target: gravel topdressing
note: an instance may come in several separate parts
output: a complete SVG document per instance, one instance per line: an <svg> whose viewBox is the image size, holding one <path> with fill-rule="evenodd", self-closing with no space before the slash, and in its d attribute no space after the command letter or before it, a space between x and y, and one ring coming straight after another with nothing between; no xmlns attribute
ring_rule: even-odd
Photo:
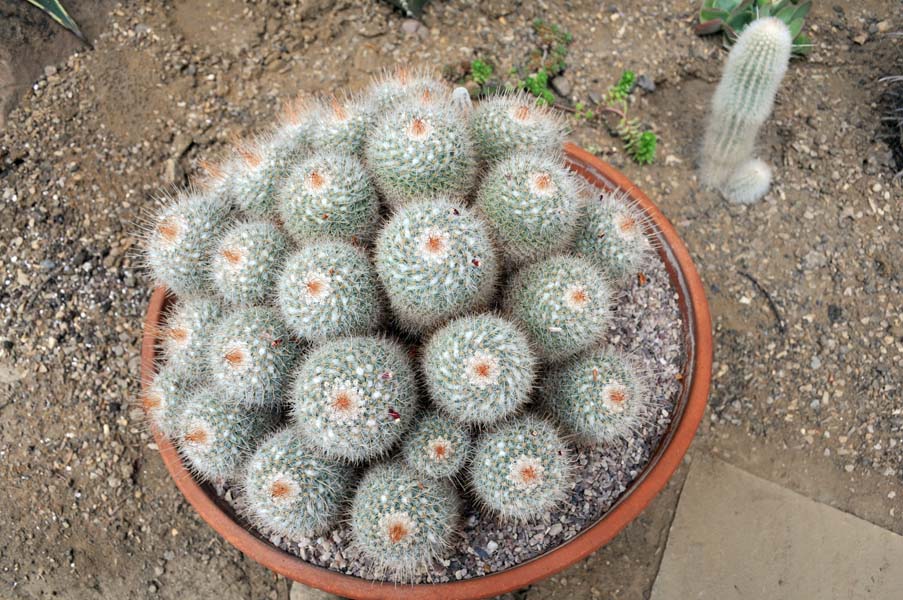
<svg viewBox="0 0 903 600"><path fill-rule="evenodd" d="M575 476L569 500L541 520L527 523L506 523L477 510L464 489L466 476L460 476L464 502L460 535L444 560L436 561L430 569L420 572L408 583L445 582L466 579L505 570L553 549L593 524L613 506L647 464L670 424L674 405L681 388L678 377L683 364L682 322L675 293L663 264L656 259L644 272L647 280L643 286L636 282L622 293L615 306L607 339L610 345L634 355L648 372L649 388L655 396L655 414L649 415L646 426L626 440L610 446L579 446L575 444ZM351 530L346 522L321 537L294 542L270 536L273 544L315 565L368 579L392 579L392 574L379 573L367 558L351 546ZM240 491L226 487L217 490L233 506L240 506Z"/></svg>

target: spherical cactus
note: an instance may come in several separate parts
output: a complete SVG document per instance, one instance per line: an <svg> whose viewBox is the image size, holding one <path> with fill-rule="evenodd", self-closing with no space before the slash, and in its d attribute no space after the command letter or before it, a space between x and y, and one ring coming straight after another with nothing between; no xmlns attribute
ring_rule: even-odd
<svg viewBox="0 0 903 600"><path fill-rule="evenodd" d="M534 519L541 516L567 497L572 475L570 450L549 422L533 416L525 416L503 424L494 431L485 434L479 439L470 471L472 489L479 503L504 518L522 521Z"/></svg>
<svg viewBox="0 0 903 600"><path fill-rule="evenodd" d="M506 301L506 309L513 320L523 326L541 356L548 361L558 361L580 352L601 339L608 325L611 299L609 282L601 271L586 260L578 257L558 256L522 269L513 280Z"/></svg>
<svg viewBox="0 0 903 600"><path fill-rule="evenodd" d="M381 313L377 279L372 266L364 251L344 242L325 242L306 246L288 258L278 283L278 304L287 324L298 336L308 340L323 340L330 337L367 333L378 325Z"/></svg>
<svg viewBox="0 0 903 600"><path fill-rule="evenodd" d="M272 309L257 307L252 307L237 310L223 317L214 332L207 357L212 380L216 387L223 392L228 392L229 398L249 406L272 406L280 403L280 394L297 353L297 348L290 338L289 330Z"/></svg>
<svg viewBox="0 0 903 600"><path fill-rule="evenodd" d="M613 282L624 283L637 274L648 263L653 253L653 247L645 233L648 219L643 211L633 204L627 196L622 193L606 193L600 200L589 202L575 244L575 251L590 260L606 274Z"/></svg>
<svg viewBox="0 0 903 600"><path fill-rule="evenodd" d="M211 276L217 290L228 303L239 306L258 304L265 300L271 291L281 262L287 246L285 236L269 221L251 221L235 225L223 235L211 257Z"/></svg>
<svg viewBox="0 0 903 600"><path fill-rule="evenodd" d="M359 102L351 100L341 101L333 97L329 102L320 102L314 112L314 118L315 126L312 132L312 140L315 147L321 149L329 149L352 155L360 154L363 149L364 140L371 121L371 116L363 105Z"/></svg>
<svg viewBox="0 0 903 600"><path fill-rule="evenodd" d="M323 457L318 453L304 446L292 428L285 428L264 440L246 465L242 487L244 494L243 503L253 522L260 528L292 540L319 535L324 532L334 523L343 502L349 495L353 472L350 467Z"/></svg>
<svg viewBox="0 0 903 600"><path fill-rule="evenodd" d="M388 571L401 579L428 565L435 559L443 556L451 544L459 518L460 501L454 488L449 482L418 477L402 464L393 462L374 466L364 476L358 487L351 510L351 527L355 546L374 563L379 571Z"/></svg>
<svg viewBox="0 0 903 600"><path fill-rule="evenodd" d="M491 227L505 255L514 262L532 261L563 250L569 246L576 234L584 202L576 178L564 168L562 159L556 154L544 155L520 152L504 159L489 172L481 184L476 205Z"/></svg>
<svg viewBox="0 0 903 600"><path fill-rule="evenodd" d="M153 427L168 438L174 437L177 433L183 410L197 383L190 372L178 365L167 363L161 367L141 399L142 406Z"/></svg>
<svg viewBox="0 0 903 600"><path fill-rule="evenodd" d="M352 462L362 462L384 455L396 444L413 421L416 409L415 375L403 350L395 342L371 337L349 337L325 343L307 356L296 374L292 398L293 418L296 429L305 440L328 456Z"/></svg>
<svg viewBox="0 0 903 600"><path fill-rule="evenodd" d="M145 247L146 259L155 280L182 297L204 293L210 286L208 261L210 252L216 240L217 235L230 216L231 207L223 197L204 194L185 194L178 196L158 213L151 224Z"/></svg>
<svg viewBox="0 0 903 600"><path fill-rule="evenodd" d="M316 119L316 104L308 98L299 97L285 103L278 123L268 143L268 150L277 155L297 162L304 159L312 150L314 132L317 126Z"/></svg>
<svg viewBox="0 0 903 600"><path fill-rule="evenodd" d="M298 165L287 177L279 194L278 209L286 231L298 242L303 243L320 238L336 239L345 241L368 240L372 234L378 218L379 202L376 192L362 163L350 155L327 150L314 154Z"/></svg>
<svg viewBox="0 0 903 600"><path fill-rule="evenodd" d="M509 321L492 315L483 315L456 319L433 334L424 347L422 371L431 397L435 403L458 421L466 425L485 426L510 415L526 402L532 389L537 361L524 334Z"/></svg>
<svg viewBox="0 0 903 600"><path fill-rule="evenodd" d="M378 236L375 259L377 271L401 326L415 330L425 329L462 312L475 309L489 301L494 291L498 263L487 228L472 212L455 202L442 199L416 203L400 208Z"/></svg>
<svg viewBox="0 0 903 600"><path fill-rule="evenodd" d="M160 332L162 351L168 365L180 368L191 380L198 381L204 378L207 373L206 355L212 338L212 332L222 313L221 303L211 298L197 297L179 300L171 311L167 314Z"/></svg>
<svg viewBox="0 0 903 600"><path fill-rule="evenodd" d="M543 401L562 423L588 442L607 443L626 437L638 429L650 418L651 398L643 375L634 362L621 353L610 349L598 349L554 369L544 382L542 393Z"/></svg>
<svg viewBox="0 0 903 600"><path fill-rule="evenodd" d="M468 432L459 424L443 413L432 411L422 416L415 425L411 433L406 437L403 447L403 454L405 462L419 477L436 478L452 477L460 471L466 461L469 452L470 440Z"/></svg>
<svg viewBox="0 0 903 600"><path fill-rule="evenodd" d="M232 399L223 397L224 391L205 387L188 398L182 410L177 439L180 452L188 461L193 472L203 479L217 481L235 478L246 460L261 439L275 426L278 415L274 411L249 409Z"/></svg>
<svg viewBox="0 0 903 600"><path fill-rule="evenodd" d="M516 152L527 151L542 155L554 154L560 152L565 138L566 130L560 117L551 108L538 105L535 98L523 93L517 93L489 98L480 102L471 114L469 125L471 133L476 145L478 154L483 160L496 161Z"/></svg>
<svg viewBox="0 0 903 600"><path fill-rule="evenodd" d="M380 117L374 124L365 148L366 162L378 185L389 203L396 206L415 200L431 198L439 194L466 196L474 185L476 170L475 156L465 123L448 101L425 106L421 104L405 105Z"/></svg>
<svg viewBox="0 0 903 600"><path fill-rule="evenodd" d="M398 68L393 72L384 74L373 82L366 92L363 103L369 113L375 117L380 116L395 109L404 104L410 104L415 101L429 101L433 99L443 99L447 92L447 86L427 71L416 70L412 71L404 68Z"/></svg>
<svg viewBox="0 0 903 600"><path fill-rule="evenodd" d="M241 145L236 149L242 160L241 166L232 177L234 198L238 208L252 216L265 217L272 213L277 203L277 193L285 178L298 161L300 150L293 145L285 143L285 138L261 138L252 143Z"/></svg>

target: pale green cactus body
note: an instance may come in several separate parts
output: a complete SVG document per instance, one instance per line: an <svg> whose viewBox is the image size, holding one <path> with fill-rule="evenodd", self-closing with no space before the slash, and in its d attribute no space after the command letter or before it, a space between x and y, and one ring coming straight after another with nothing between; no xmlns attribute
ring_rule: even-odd
<svg viewBox="0 0 903 600"><path fill-rule="evenodd" d="M254 217L268 217L274 212L278 199L277 194L284 180L305 153L304 147L299 147L293 142L287 142L285 137L266 137L237 149L242 159L240 166L232 175L233 195L236 206L241 210Z"/></svg>
<svg viewBox="0 0 903 600"><path fill-rule="evenodd" d="M425 330L449 318L470 310L475 310L489 301L494 291L498 268L498 263L488 230L481 220L462 205L445 199L413 203L399 209L378 236L375 255L376 270L389 298L392 309L401 326L416 331Z"/></svg>
<svg viewBox="0 0 903 600"><path fill-rule="evenodd" d="M297 354L297 347L290 337L289 329L272 309L260 307L250 307L236 310L224 316L215 329L207 357L212 381L215 387L228 395L229 399L251 407L276 406L281 402L281 392Z"/></svg>
<svg viewBox="0 0 903 600"><path fill-rule="evenodd" d="M363 103L369 113L375 118L392 111L403 105L408 105L418 102L430 103L437 100L444 100L448 94L448 86L427 72L418 70L411 72L405 69L398 69L393 73L384 75L376 79L369 87L364 97Z"/></svg>
<svg viewBox="0 0 903 600"><path fill-rule="evenodd" d="M209 264L209 255L221 230L230 218L231 207L222 196L182 193L161 209L153 219L145 244L145 254L148 265L157 283L166 286L180 297L185 297L203 294L211 288Z"/></svg>
<svg viewBox="0 0 903 600"><path fill-rule="evenodd" d="M542 155L555 155L561 151L566 135L566 129L560 117L549 107L537 105L536 98L524 93L514 93L489 98L478 103L470 116L469 127L480 158L490 162L498 161L516 152L530 152Z"/></svg>
<svg viewBox="0 0 903 600"><path fill-rule="evenodd" d="M194 392L198 382L188 371L175 364L167 363L162 366L147 389L142 395L141 402L146 415L155 429L168 438L173 438L177 433L184 407L191 396Z"/></svg>
<svg viewBox="0 0 903 600"><path fill-rule="evenodd" d="M347 243L335 241L311 244L304 247L288 258L278 283L278 305L287 324L297 336L312 341L320 341L333 337L368 333L378 326L381 314L380 300L376 274L365 252Z"/></svg>
<svg viewBox="0 0 903 600"><path fill-rule="evenodd" d="M177 367L193 381L203 380L208 373L206 357L214 328L222 314L222 307L217 300L207 297L180 299L166 315L160 334L162 352L168 366Z"/></svg>
<svg viewBox="0 0 903 600"><path fill-rule="evenodd" d="M379 187L389 204L399 206L409 202L432 198L441 194L465 197L475 184L476 168L475 156L465 122L458 116L458 112L447 101L424 106L419 103L405 104L377 119L370 133L365 150L366 163Z"/></svg>
<svg viewBox="0 0 903 600"><path fill-rule="evenodd" d="M771 114L776 94L787 69L793 45L793 36L785 23L777 18L764 18L755 21L742 32L729 54L721 80L714 95L703 147L701 173L703 183L720 191L731 201L747 203L761 199L767 186L762 163L752 163L758 131Z"/></svg>
<svg viewBox="0 0 903 600"><path fill-rule="evenodd" d="M626 438L632 433L640 430L651 417L652 398L642 373L636 362L620 352L609 349L597 349L556 368L548 376L544 382L542 393L543 401L559 421L585 441L596 443L609 443Z"/></svg>
<svg viewBox="0 0 903 600"><path fill-rule="evenodd" d="M648 219L643 211L633 204L627 195L620 192L603 193L602 198L588 203L575 244L576 253L588 259L601 269L611 281L622 285L628 282L630 278L636 276L653 256L653 246L646 234Z"/></svg>
<svg viewBox="0 0 903 600"><path fill-rule="evenodd" d="M600 340L607 329L611 302L610 285L602 272L585 259L577 257L557 256L524 268L514 278L506 299L506 309L510 317L524 328L542 358L551 361L559 361L580 352Z"/></svg>
<svg viewBox="0 0 903 600"><path fill-rule="evenodd" d="M496 164L483 180L479 189L476 205L491 227L504 254L515 263L535 260L561 251L570 246L577 232L578 223L585 201L575 177L563 167L563 160L555 152L548 155L529 152L518 152Z"/></svg>
<svg viewBox="0 0 903 600"><path fill-rule="evenodd" d="M298 243L305 243L322 238L348 241L368 241L373 234L379 215L379 201L374 187L362 163L356 158L348 154L326 150L314 154L296 166L287 177L279 193L278 209L285 229Z"/></svg>
<svg viewBox="0 0 903 600"><path fill-rule="evenodd" d="M532 416L525 416L502 424L495 431L484 433L478 440L470 471L471 488L480 504L505 519L525 521L541 517L567 498L572 479L571 452L552 424L545 420Z"/></svg>
<svg viewBox="0 0 903 600"><path fill-rule="evenodd" d="M417 400L414 373L402 348L394 342L374 337L347 337L324 343L306 357L296 374L292 398L292 415L296 431L311 445L319 449L327 456L354 463L369 461L384 455L398 442L414 421Z"/></svg>
<svg viewBox="0 0 903 600"><path fill-rule="evenodd" d="M353 473L350 467L324 457L319 453L305 446L292 428L285 428L264 440L246 464L242 485L244 506L251 520L257 527L294 541L319 535L327 531L334 523L346 498L350 495Z"/></svg>
<svg viewBox="0 0 903 600"><path fill-rule="evenodd" d="M321 101L313 112L314 125L311 135L314 148L321 150L330 150L351 155L358 155L362 153L364 141L372 120L372 116L360 101L349 99L344 102L334 98L328 101Z"/></svg>
<svg viewBox="0 0 903 600"><path fill-rule="evenodd" d="M533 385L537 363L526 336L511 322L494 315L484 314L456 319L433 334L424 347L422 369L429 393L436 405L463 424L482 427L491 424L512 414L527 402Z"/></svg>
<svg viewBox="0 0 903 600"><path fill-rule="evenodd" d="M405 439L402 451L405 462L418 476L430 478L451 478L460 471L467 459L470 448L470 436L465 428L447 415L437 411L430 411L421 416Z"/></svg>
<svg viewBox="0 0 903 600"><path fill-rule="evenodd" d="M248 409L222 390L211 388L203 388L188 398L181 412L180 422L177 428L177 445L182 455L186 458L193 473L202 479L217 482L238 477L245 462L262 438L276 426L278 414L270 410Z"/></svg>
<svg viewBox="0 0 903 600"><path fill-rule="evenodd" d="M355 546L374 563L378 571L387 572L402 580L446 554L451 544L460 516L460 500L454 487L447 481L418 477L401 463L391 462L371 467L359 484L351 509L351 528Z"/></svg>
<svg viewBox="0 0 903 600"><path fill-rule="evenodd" d="M216 289L229 305L236 306L248 306L263 303L270 294L287 247L287 242L282 232L270 221L251 221L234 225L223 235L211 257L211 275Z"/></svg>

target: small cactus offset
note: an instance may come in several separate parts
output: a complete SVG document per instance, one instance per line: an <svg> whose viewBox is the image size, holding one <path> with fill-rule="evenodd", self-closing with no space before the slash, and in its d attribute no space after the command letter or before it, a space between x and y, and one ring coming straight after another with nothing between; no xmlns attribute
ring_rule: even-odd
<svg viewBox="0 0 903 600"><path fill-rule="evenodd" d="M541 516L566 498L572 477L571 452L550 422L533 416L525 416L503 424L494 431L483 436L478 442L470 472L471 487L478 501L485 507L504 518L519 521L531 520Z"/></svg>
<svg viewBox="0 0 903 600"><path fill-rule="evenodd" d="M306 246L288 258L278 283L278 304L286 323L296 335L307 340L318 341L332 337L368 333L377 326L381 313L376 274L364 251L344 242L324 242Z"/></svg>
<svg viewBox="0 0 903 600"><path fill-rule="evenodd" d="M162 352L168 366L178 367L187 373L191 380L200 381L207 375L208 367L205 358L212 336L212 331L222 314L222 308L218 301L205 297L189 298L176 302L175 307L168 313L160 333Z"/></svg>
<svg viewBox="0 0 903 600"><path fill-rule="evenodd" d="M756 138L760 128L771 114L776 94L789 63L793 41L791 31L779 18L770 17L755 21L744 30L729 54L721 80L715 92L704 140L701 165L701 174L703 183L722 192L731 202L750 203L760 200L767 192L770 174L763 162L753 163Z"/></svg>
<svg viewBox="0 0 903 600"><path fill-rule="evenodd" d="M282 389L297 353L296 344L291 340L289 330L272 309L260 307L238 309L224 316L214 330L207 356L212 382L222 392L227 392L230 399L250 407L275 406L280 402Z"/></svg>
<svg viewBox="0 0 903 600"><path fill-rule="evenodd" d="M185 401L177 431L178 448L196 475L206 480L217 482L237 478L244 463L261 439L276 426L278 414L270 410L259 410L244 408L236 399L225 397L229 393L213 388L202 388Z"/></svg>
<svg viewBox="0 0 903 600"><path fill-rule="evenodd" d="M473 426L486 426L507 417L526 403L533 386L537 361L526 337L514 324L500 317L484 314L455 320L433 334L425 345L422 369L430 395L436 404L462 424Z"/></svg>
<svg viewBox="0 0 903 600"><path fill-rule="evenodd" d="M211 274L216 290L232 306L245 306L259 304L266 300L272 289L278 268L287 247L285 237L273 223L266 221L253 221L236 224L222 236L211 258Z"/></svg>
<svg viewBox="0 0 903 600"><path fill-rule="evenodd" d="M287 177L279 193L278 209L286 232L299 243L305 243L322 238L349 241L370 239L378 218L379 201L374 187L362 163L356 158L348 154L326 150L312 155L295 167Z"/></svg>
<svg viewBox="0 0 903 600"><path fill-rule="evenodd" d="M476 170L475 156L466 125L450 102L446 100L424 106L418 102L413 105L403 105L397 109L380 117L374 125L366 145L365 154L367 165L388 202L395 207L412 201L432 198L440 194L462 197L469 193L475 182Z"/></svg>
<svg viewBox="0 0 903 600"><path fill-rule="evenodd" d="M604 194L601 199L589 202L581 223L575 246L576 253L588 259L601 269L613 283L623 284L638 273L652 256L653 248L645 232L649 218L638 207L632 204L627 196L620 192L609 192Z"/></svg>
<svg viewBox="0 0 903 600"><path fill-rule="evenodd" d="M544 403L562 423L584 440L594 443L610 443L626 437L646 423L650 418L652 399L643 375L634 362L622 353L607 348L591 352L555 369L545 380L542 393Z"/></svg>
<svg viewBox="0 0 903 600"><path fill-rule="evenodd" d="M348 337L325 343L308 355L294 377L295 381L292 397L292 416L296 431L311 445L320 449L325 455L350 462L359 463L385 455L399 440L414 421L417 401L414 371L401 347L394 342L374 337Z"/></svg>
<svg viewBox="0 0 903 600"><path fill-rule="evenodd" d="M551 108L537 104L536 99L525 93L513 93L489 98L479 103L471 115L469 125L480 159L492 162L500 160L516 152L530 152L541 155L555 155L560 152L566 135L566 129L562 120Z"/></svg>
<svg viewBox="0 0 903 600"><path fill-rule="evenodd" d="M478 195L476 206L489 223L507 257L517 263L534 260L563 250L570 245L577 231L577 225L583 209L584 200L575 177L563 167L563 159L553 153L542 155L530 153L516 153L496 165L483 180Z"/></svg>
<svg viewBox="0 0 903 600"><path fill-rule="evenodd" d="M142 407L154 428L167 438L171 438L176 435L184 407L192 394L197 381L192 375L179 365L168 363L162 366L141 398Z"/></svg>
<svg viewBox="0 0 903 600"><path fill-rule="evenodd" d="M378 236L375 255L376 269L400 326L417 331L424 330L446 319L479 307L490 299L495 289L498 263L487 227L471 211L456 202L441 199L414 203L399 209Z"/></svg>
<svg viewBox="0 0 903 600"><path fill-rule="evenodd" d="M578 353L601 339L608 325L611 299L610 287L604 274L587 260L577 257L560 256L551 258L522 269L513 280L506 301L506 309L513 320L523 326L542 357L553 363Z"/></svg>
<svg viewBox="0 0 903 600"><path fill-rule="evenodd" d="M444 554L450 545L460 517L460 500L454 487L446 481L418 477L401 463L391 462L372 467L364 476L358 487L351 510L351 527L355 546L374 563L379 571L387 572L397 580L403 580Z"/></svg>
<svg viewBox="0 0 903 600"><path fill-rule="evenodd" d="M243 503L250 518L259 528L293 540L322 534L330 527L338 515L342 503L350 494L353 473L350 467L325 458L304 445L292 428L285 428L264 440L250 459L245 469L242 488L245 495Z"/></svg>
<svg viewBox="0 0 903 600"><path fill-rule="evenodd" d="M182 298L206 293L211 288L209 265L209 255L222 228L230 217L231 207L224 198L205 194L194 194L182 193L164 207L152 221L145 243L145 256L152 275L158 284L164 285Z"/></svg>
<svg viewBox="0 0 903 600"><path fill-rule="evenodd" d="M470 447L470 438L466 429L445 414L437 411L433 411L423 415L414 426L412 431L405 439L402 451L406 463L419 477L434 478L451 478L460 471L467 459Z"/></svg>

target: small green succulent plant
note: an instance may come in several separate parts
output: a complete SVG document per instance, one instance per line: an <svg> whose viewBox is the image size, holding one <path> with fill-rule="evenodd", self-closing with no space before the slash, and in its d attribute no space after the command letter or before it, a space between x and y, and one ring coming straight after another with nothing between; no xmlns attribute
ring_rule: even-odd
<svg viewBox="0 0 903 600"><path fill-rule="evenodd" d="M723 32L725 47L731 47L743 31L754 21L761 18L775 17L784 22L790 30L793 39L792 53L803 57L811 52L812 44L808 35L802 31L812 6L812 0L704 0L699 15L699 23L694 29L699 36Z"/></svg>

